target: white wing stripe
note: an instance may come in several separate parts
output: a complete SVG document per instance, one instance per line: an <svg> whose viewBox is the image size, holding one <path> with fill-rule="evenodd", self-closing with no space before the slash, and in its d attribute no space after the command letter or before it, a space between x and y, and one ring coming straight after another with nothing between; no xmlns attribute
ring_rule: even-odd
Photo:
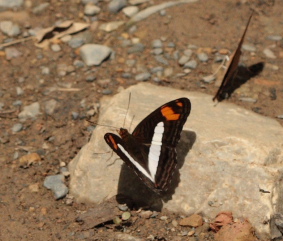
<svg viewBox="0 0 283 241"><path fill-rule="evenodd" d="M165 123L161 122L159 123L158 123L154 130L154 133L149 151L148 160L148 164L151 177L151 179L155 180L155 177L158 165L161 149L163 133L164 133L164 124Z"/></svg>
<svg viewBox="0 0 283 241"><path fill-rule="evenodd" d="M128 158L134 165L137 169L147 177L153 182L154 182L154 180L144 168L130 156L128 152L124 149L122 145L118 144L118 146L120 149Z"/></svg>

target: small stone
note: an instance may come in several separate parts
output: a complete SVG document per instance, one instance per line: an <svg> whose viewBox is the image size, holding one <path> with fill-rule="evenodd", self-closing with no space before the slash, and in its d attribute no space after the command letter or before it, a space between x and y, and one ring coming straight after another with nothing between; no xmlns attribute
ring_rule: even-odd
<svg viewBox="0 0 283 241"><path fill-rule="evenodd" d="M190 60L190 61L186 63L183 67L185 68L194 69L197 67L197 63L196 60Z"/></svg>
<svg viewBox="0 0 283 241"><path fill-rule="evenodd" d="M221 49L217 52L221 55L227 55L231 52L227 49Z"/></svg>
<svg viewBox="0 0 283 241"><path fill-rule="evenodd" d="M92 4L87 4L84 9L84 14L88 16L93 16L99 14L101 10L99 7Z"/></svg>
<svg viewBox="0 0 283 241"><path fill-rule="evenodd" d="M150 0L129 0L129 3L132 5L139 5L147 2Z"/></svg>
<svg viewBox="0 0 283 241"><path fill-rule="evenodd" d="M167 77L171 76L173 73L173 68L171 67L169 67L165 69L164 72L164 76Z"/></svg>
<svg viewBox="0 0 283 241"><path fill-rule="evenodd" d="M152 211L148 210L144 211L144 210L140 212L139 215L140 217L145 219L149 219L153 213Z"/></svg>
<svg viewBox="0 0 283 241"><path fill-rule="evenodd" d="M122 10L124 14L128 17L131 17L135 15L139 10L139 8L135 6L131 6L123 8L123 10Z"/></svg>
<svg viewBox="0 0 283 241"><path fill-rule="evenodd" d="M24 121L24 120L28 119L32 118L30 119L35 119L38 114L39 116L40 112L40 106L38 102L34 102L36 103L33 103L29 105L24 107L22 111L18 114L18 118Z"/></svg>
<svg viewBox="0 0 283 241"><path fill-rule="evenodd" d="M162 66L158 66L153 68L149 71L153 74L159 72L163 72L164 70L164 68Z"/></svg>
<svg viewBox="0 0 283 241"><path fill-rule="evenodd" d="M169 42L167 45L168 48L175 48L176 46L177 45L173 42Z"/></svg>
<svg viewBox="0 0 283 241"><path fill-rule="evenodd" d="M192 230L188 232L187 235L191 237L192 236L195 234L195 230Z"/></svg>
<svg viewBox="0 0 283 241"><path fill-rule="evenodd" d="M132 59L128 59L127 61L126 59L126 64L128 67L132 67L135 66L136 62L136 60Z"/></svg>
<svg viewBox="0 0 283 241"><path fill-rule="evenodd" d="M190 58L192 56L193 52L191 49L187 49L184 51L184 55Z"/></svg>
<svg viewBox="0 0 283 241"><path fill-rule="evenodd" d="M44 3L42 3L33 8L32 13L36 15L38 15L42 13L49 7L50 3L46 2Z"/></svg>
<svg viewBox="0 0 283 241"><path fill-rule="evenodd" d="M123 73L122 74L122 78L128 79L132 78L132 74L127 72Z"/></svg>
<svg viewBox="0 0 283 241"><path fill-rule="evenodd" d="M127 220L131 217L131 213L129 212L124 212L122 215L122 220Z"/></svg>
<svg viewBox="0 0 283 241"><path fill-rule="evenodd" d="M255 52L256 51L256 47L252 45L248 44L243 44L242 47L243 50L251 52Z"/></svg>
<svg viewBox="0 0 283 241"><path fill-rule="evenodd" d="M276 55L272 52L274 51L269 50L271 49L265 48L263 51L264 55L268 58L272 59L276 59Z"/></svg>
<svg viewBox="0 0 283 241"><path fill-rule="evenodd" d="M10 37L18 36L21 32L20 28L18 24L14 24L13 22L9 21L1 21L0 24L0 30L5 34Z"/></svg>
<svg viewBox="0 0 283 241"><path fill-rule="evenodd" d="M122 9L127 6L127 0L112 0L108 5L108 7L109 11L113 13L117 13Z"/></svg>
<svg viewBox="0 0 283 241"><path fill-rule="evenodd" d="M166 60L162 55L158 55L154 57L156 58L155 59L156 61L165 65L169 65L167 58Z"/></svg>
<svg viewBox="0 0 283 241"><path fill-rule="evenodd" d="M41 73L44 75L49 75L50 74L50 70L49 67L42 67L41 69Z"/></svg>
<svg viewBox="0 0 283 241"><path fill-rule="evenodd" d="M211 83L216 79L215 75L210 75L202 77L202 81L206 83Z"/></svg>
<svg viewBox="0 0 283 241"><path fill-rule="evenodd" d="M64 176L61 174L57 175L55 175L47 176L44 181L43 185L48 189L50 189L53 191L56 200L60 199L66 196L68 192L68 189L64 183Z"/></svg>
<svg viewBox="0 0 283 241"><path fill-rule="evenodd" d="M10 48L5 48L5 53L7 61L8 60L10 60L14 58L17 58L23 54L15 48L13 47L8 47Z"/></svg>
<svg viewBox="0 0 283 241"><path fill-rule="evenodd" d="M57 101L54 99L53 99L46 101L44 104L44 108L45 112L47 115L51 115L53 114L55 110L57 105Z"/></svg>
<svg viewBox="0 0 283 241"><path fill-rule="evenodd" d="M85 66L84 62L80 60L75 60L73 63L74 66L78 68L81 68Z"/></svg>
<svg viewBox="0 0 283 241"><path fill-rule="evenodd" d="M159 11L160 16L165 16L166 15L166 11L167 10L163 9Z"/></svg>
<svg viewBox="0 0 283 241"><path fill-rule="evenodd" d="M165 221L169 218L166 216L162 216L161 215L160 220Z"/></svg>
<svg viewBox="0 0 283 241"><path fill-rule="evenodd" d="M86 81L89 82L94 82L96 80L96 76L94 75L89 75L86 77Z"/></svg>
<svg viewBox="0 0 283 241"><path fill-rule="evenodd" d="M127 211L129 209L127 205L125 204L119 204L118 206L119 210L123 211Z"/></svg>
<svg viewBox="0 0 283 241"><path fill-rule="evenodd" d="M23 125L21 123L18 123L14 124L12 128L12 132L17 133L15 132L19 132L23 129Z"/></svg>
<svg viewBox="0 0 283 241"><path fill-rule="evenodd" d="M144 51L145 47L142 43L136 43L138 44L134 44L133 46L129 48L127 52L129 53L127 54L142 52Z"/></svg>
<svg viewBox="0 0 283 241"><path fill-rule="evenodd" d="M102 89L102 94L105 95L109 95L113 93L112 90L108 89L104 89L103 91Z"/></svg>
<svg viewBox="0 0 283 241"><path fill-rule="evenodd" d="M72 112L72 116L73 120L77 120L79 117L79 113L77 112Z"/></svg>
<svg viewBox="0 0 283 241"><path fill-rule="evenodd" d="M161 48L156 48L152 50L152 53L155 55L159 55L163 53L163 49Z"/></svg>
<svg viewBox="0 0 283 241"><path fill-rule="evenodd" d="M77 48L81 46L85 43L84 39L80 36L75 36L77 37L74 37L68 41L68 45L72 48Z"/></svg>
<svg viewBox="0 0 283 241"><path fill-rule="evenodd" d="M114 216L113 222L114 224L119 225L122 221L120 218L116 216L115 218Z"/></svg>
<svg viewBox="0 0 283 241"><path fill-rule="evenodd" d="M282 36L278 35L271 35L267 36L268 41L269 40L276 41L281 41L282 40Z"/></svg>
<svg viewBox="0 0 283 241"><path fill-rule="evenodd" d="M14 8L21 7L23 5L24 1L22 0L1 0L0 3L0 7L7 8L12 8L16 7Z"/></svg>
<svg viewBox="0 0 283 241"><path fill-rule="evenodd" d="M207 62L208 60L209 59L207 54L202 52L203 53L198 53L197 55L199 60L202 62Z"/></svg>
<svg viewBox="0 0 283 241"><path fill-rule="evenodd" d="M175 227L179 226L178 225L178 223L175 219L173 220L172 221L172 225Z"/></svg>
<svg viewBox="0 0 283 241"><path fill-rule="evenodd" d="M185 62L186 64L189 60L191 58L185 55L184 55L179 59L178 64L181 66L185 65Z"/></svg>
<svg viewBox="0 0 283 241"><path fill-rule="evenodd" d="M36 153L31 153L23 156L19 159L19 163L20 167L26 168L33 164L41 161L41 157Z"/></svg>
<svg viewBox="0 0 283 241"><path fill-rule="evenodd" d="M16 87L16 92L18 96L25 94L24 93L23 89L20 87Z"/></svg>
<svg viewBox="0 0 283 241"><path fill-rule="evenodd" d="M21 106L22 105L22 101L21 100L17 100L13 102L13 106Z"/></svg>
<svg viewBox="0 0 283 241"><path fill-rule="evenodd" d="M85 44L87 45L83 45L80 50L80 54L85 63L89 66L93 66L93 65L97 66L101 64L103 60L104 60L109 57L112 51L109 47L101 45L95 44Z"/></svg>
<svg viewBox="0 0 283 241"><path fill-rule="evenodd" d="M283 113L282 115L279 115L275 118L282 119L283 119Z"/></svg>
<svg viewBox="0 0 283 241"><path fill-rule="evenodd" d="M159 39L155 39L157 40L153 40L151 46L152 44L152 48L162 48L163 46L163 44L161 40Z"/></svg>
<svg viewBox="0 0 283 241"><path fill-rule="evenodd" d="M55 52L57 52L61 51L61 48L59 44L52 44L51 46L51 50Z"/></svg>
<svg viewBox="0 0 283 241"><path fill-rule="evenodd" d="M35 184L30 184L28 188L29 188L29 189L32 193L36 193L39 192L39 183L33 183Z"/></svg>
<svg viewBox="0 0 283 241"><path fill-rule="evenodd" d="M178 225L183 226L198 227L203 225L203 220L201 216L197 214L194 214L189 217L185 218L184 218L178 223L180 224Z"/></svg>
<svg viewBox="0 0 283 241"><path fill-rule="evenodd" d="M146 72L145 73L141 73L135 76L135 80L138 81L145 81L149 79L150 79L151 75L150 73Z"/></svg>
<svg viewBox="0 0 283 241"><path fill-rule="evenodd" d="M253 98L249 97L240 97L239 100L244 102L255 103L257 102L257 100Z"/></svg>

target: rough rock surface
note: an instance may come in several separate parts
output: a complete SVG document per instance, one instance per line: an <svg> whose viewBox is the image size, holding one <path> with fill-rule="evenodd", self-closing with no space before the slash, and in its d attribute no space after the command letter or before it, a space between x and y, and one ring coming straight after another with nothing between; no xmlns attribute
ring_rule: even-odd
<svg viewBox="0 0 283 241"><path fill-rule="evenodd" d="M183 212L187 214L202 213L210 218L215 217L220 211L231 211L236 218L245 215L256 228L261 237L269 237L270 227L266 224L273 213L282 211L282 180L281 182L283 156L281 151L283 143L283 128L274 120L264 117L235 105L223 102L216 105L212 100L212 96L193 92L189 92L142 83L131 87L111 98L105 97L101 102L100 118L98 123L113 126L113 131L108 127L97 126L90 141L79 153L69 166L71 177L70 188L72 194L80 200L87 200L98 203L118 192L129 196L140 205L148 205L157 210L165 207L170 210ZM140 121L159 106L171 100L181 97L188 97L192 103L192 110L184 129L177 150L179 164L172 183L172 189L167 196L160 198L145 187L133 173L123 164L114 153L112 157L110 150L103 138L105 132L115 132L117 128L122 127L127 110L129 93L131 93L131 101L125 127L131 132ZM129 126L133 119L133 125Z"/></svg>

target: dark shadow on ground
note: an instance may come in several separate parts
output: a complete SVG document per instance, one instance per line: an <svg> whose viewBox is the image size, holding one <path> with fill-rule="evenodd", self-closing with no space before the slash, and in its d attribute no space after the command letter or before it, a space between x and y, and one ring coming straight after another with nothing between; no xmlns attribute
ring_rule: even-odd
<svg viewBox="0 0 283 241"><path fill-rule="evenodd" d="M116 199L118 203L126 203L130 209L136 209L140 208L153 210L157 211L161 211L163 206L163 202L167 202L171 200L176 188L177 188L180 181L180 170L185 162L185 158L190 150L194 144L196 139L196 133L191 131L182 131L180 140L177 146L177 166L173 175L171 182L168 187L166 193L159 195L151 190L137 177L133 171L124 164L122 166L119 179L118 186L118 194Z"/></svg>
<svg viewBox="0 0 283 241"><path fill-rule="evenodd" d="M223 85L221 90L218 95L217 99L219 102L230 97L235 90L248 81L248 80L257 75L262 71L264 67L264 63L263 62L259 62L259 63L249 66L250 67L239 66L235 72L234 77L230 80L228 80L226 84Z"/></svg>

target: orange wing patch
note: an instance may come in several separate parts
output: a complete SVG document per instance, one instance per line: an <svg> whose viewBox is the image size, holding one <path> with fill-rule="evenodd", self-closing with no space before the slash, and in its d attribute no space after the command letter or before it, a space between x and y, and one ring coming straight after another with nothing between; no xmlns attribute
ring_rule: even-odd
<svg viewBox="0 0 283 241"><path fill-rule="evenodd" d="M166 120L170 121L171 120L178 120L180 118L180 114L176 114L171 107L163 107L161 110L162 115L166 118Z"/></svg>
<svg viewBox="0 0 283 241"><path fill-rule="evenodd" d="M179 101L176 102L176 103L179 107L183 107L183 103Z"/></svg>
<svg viewBox="0 0 283 241"><path fill-rule="evenodd" d="M109 135L109 139L113 146L117 151L118 147L115 141L111 135Z"/></svg>

